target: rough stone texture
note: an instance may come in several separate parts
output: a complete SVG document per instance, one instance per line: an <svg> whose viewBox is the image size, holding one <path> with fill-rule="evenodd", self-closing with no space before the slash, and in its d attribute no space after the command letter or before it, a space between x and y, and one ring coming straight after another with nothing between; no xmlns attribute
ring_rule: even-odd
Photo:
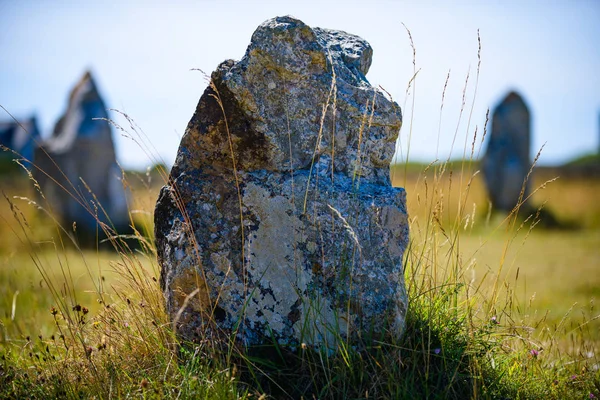
<svg viewBox="0 0 600 400"><path fill-rule="evenodd" d="M38 129L36 117L34 116L26 120L16 121L12 120L8 121L0 122L0 144L10 150L4 151L0 151L0 160L22 159L25 166L30 166L29 162L33 161L34 155L34 149L40 137L39 129Z"/></svg>
<svg viewBox="0 0 600 400"><path fill-rule="evenodd" d="M275 340L281 344L306 344L333 346L339 338L363 336L368 332L402 334L407 303L401 259L409 238L404 189L390 187L389 168L401 122L400 108L372 87L364 77L371 63L372 49L366 41L348 33L308 27L292 17L278 17L259 25L241 62L225 61L214 72L183 137L168 185L162 188L155 210L156 242L167 309L183 339L198 341L208 337L226 337L233 333L240 344L253 345Z"/></svg>
<svg viewBox="0 0 600 400"><path fill-rule="evenodd" d="M530 114L528 108L520 95L514 92L510 92L494 111L491 124L491 133L483 163L483 171L486 185L493 207L499 210L510 212L517 204L527 175L531 167L530 154ZM528 195L527 187L523 199Z"/></svg>
<svg viewBox="0 0 600 400"><path fill-rule="evenodd" d="M119 229L128 226L129 222L127 207L126 194L120 179L121 171L117 163L110 124L104 119L108 118L106 107L98 91L91 74L87 71L71 92L67 110L55 125L52 136L36 149L35 158L38 168L34 172L53 211L65 226L70 227L73 222L77 222L77 230L82 233L96 231L97 223L95 216L96 210L99 219ZM60 185L67 189L69 193L59 186ZM80 203L86 204L85 209Z"/></svg>

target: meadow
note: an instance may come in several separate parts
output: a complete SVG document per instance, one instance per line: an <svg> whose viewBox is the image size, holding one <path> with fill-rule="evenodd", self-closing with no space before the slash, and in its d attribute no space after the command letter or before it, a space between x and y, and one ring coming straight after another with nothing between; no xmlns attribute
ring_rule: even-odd
<svg viewBox="0 0 600 400"><path fill-rule="evenodd" d="M485 293L493 292L494 284L501 283L503 300L512 302L515 309L510 316L528 324L541 326L562 332L552 338L560 343L561 351L577 352L577 346L572 345L573 333L582 328L596 349L600 344L600 315L594 301L600 297L600 211L596 198L600 198L600 180L596 177L569 174L559 168L537 168L532 175L531 186L533 193L529 199L530 211L518 219L502 214L491 213L482 175L477 172L477 166L459 162L454 168L458 171L467 170L461 184L460 173L452 178L447 174L435 184L445 197L441 203L445 208L443 225L450 231L453 225L459 239L456 243L466 279ZM395 186L402 186L405 175L409 209L411 213L411 235L420 234L419 221L427 221L431 210L422 199L427 197L427 183L436 180L431 167L424 173L426 166L417 164L409 167L397 166ZM539 222L534 222L536 213L541 207L543 215L551 215L556 226L544 227L544 217L538 217ZM452 245L447 241L439 246L448 249Z"/></svg>
<svg viewBox="0 0 600 400"><path fill-rule="evenodd" d="M538 168L532 175L531 215L501 215L491 212L477 164L468 162L396 165L391 172L395 186L406 187L412 239L406 255L405 272L411 303L405 336L400 343L379 343L365 354L344 348L340 357L324 358L322 354L294 353L276 361L240 354L221 355L209 346L179 346L164 312L158 278L160 273L151 243L153 206L164 177L157 173L128 173L126 182L131 192L130 214L146 244L134 249L120 244L117 251L104 248L84 249L69 243L69 237L37 207L35 189L26 176L2 179L3 202L0 208L0 388L0 397L101 398L140 397L226 398L251 397L358 398L588 398L599 395L600 318L594 302L600 293L600 205L600 181L590 177L555 179L557 170ZM541 205L561 224L547 229L538 210Z"/></svg>

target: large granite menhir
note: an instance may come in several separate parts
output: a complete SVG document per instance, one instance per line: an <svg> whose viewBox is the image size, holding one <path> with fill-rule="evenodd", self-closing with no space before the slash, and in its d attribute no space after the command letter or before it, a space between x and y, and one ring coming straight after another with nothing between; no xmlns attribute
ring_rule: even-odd
<svg viewBox="0 0 600 400"><path fill-rule="evenodd" d="M302 343L333 349L341 338L356 339L374 334L402 335L407 305L402 259L409 237L404 189L391 187L389 169L401 123L400 107L370 85L365 77L371 63L372 49L364 39L343 32L310 27L291 17L279 17L259 25L243 58L237 62L228 60L217 66L181 141L169 185L162 188L155 210L155 235L166 306L181 338L193 341L234 338L239 345L254 345L273 342L292 346Z"/></svg>
<svg viewBox="0 0 600 400"><path fill-rule="evenodd" d="M38 168L34 169L35 176L54 213L62 224L69 230L75 221L80 238L90 237L93 242L97 229L97 219L120 231L129 225L126 196L121 180L121 171L117 163L110 125L107 120L108 116L106 108L90 72L86 72L71 92L67 109L55 125L52 136L35 150L35 163Z"/></svg>
<svg viewBox="0 0 600 400"><path fill-rule="evenodd" d="M491 133L485 155L482 164L485 182L490 199L494 208L506 212L512 211L519 202L525 180L531 168L530 153L530 113L524 101L520 95L514 92L510 92L494 111L491 124ZM525 199L529 193L527 185L521 200Z"/></svg>

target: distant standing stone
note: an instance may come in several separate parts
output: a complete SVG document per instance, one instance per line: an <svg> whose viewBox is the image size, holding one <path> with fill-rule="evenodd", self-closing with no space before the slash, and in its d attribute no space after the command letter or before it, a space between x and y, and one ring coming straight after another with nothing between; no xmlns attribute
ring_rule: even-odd
<svg viewBox="0 0 600 400"><path fill-rule="evenodd" d="M521 96L514 92L510 92L494 111L491 124L491 132L486 153L483 160L483 171L486 185L490 199L494 208L502 211L509 212L518 204L520 195L527 175L531 168L530 153L530 113ZM527 187L523 196L523 201L529 193Z"/></svg>
<svg viewBox="0 0 600 400"><path fill-rule="evenodd" d="M40 135L37 123L36 116L30 118L25 120L16 121L12 120L0 122L0 144L13 151L1 151L0 152L0 160L4 160L23 159L23 165L30 167L34 157L34 150L36 146L36 141L39 141ZM18 155L12 152L18 153Z"/></svg>
<svg viewBox="0 0 600 400"><path fill-rule="evenodd" d="M291 17L277 17L258 26L242 61L225 60L212 75L211 84L204 93L182 139L168 185L162 188L155 210L155 235L166 306L179 334L186 340L199 341L205 338L235 338L239 344L252 345L267 343L324 345L332 349L340 339L388 333L398 338L403 330L407 303L402 260L408 241L408 227L404 189L391 187L389 169L401 123L400 107L370 85L365 77L371 63L372 49L365 40L344 32L310 27Z"/></svg>
<svg viewBox="0 0 600 400"><path fill-rule="evenodd" d="M110 124L106 120L108 113L90 72L86 72L71 92L67 109L56 124L52 135L35 153L35 161L39 169L34 170L36 179L39 181L46 198L51 205L53 211L66 228L70 229L74 221L77 223L77 229L83 236L87 233L94 235L97 228L96 213L98 219L117 229L127 227L129 223L126 195L120 179L121 171L117 163Z"/></svg>

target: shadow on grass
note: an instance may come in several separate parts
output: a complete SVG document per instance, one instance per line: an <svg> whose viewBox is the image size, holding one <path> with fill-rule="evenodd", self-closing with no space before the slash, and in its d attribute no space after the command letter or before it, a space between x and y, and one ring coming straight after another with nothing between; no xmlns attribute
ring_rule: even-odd
<svg viewBox="0 0 600 400"><path fill-rule="evenodd" d="M486 361L489 355L497 352L500 348L490 337L496 328L495 321L476 332L469 332L466 316L437 301L434 305L419 301L411 305L406 320L406 329L401 339L382 337L364 339L349 347L342 346L330 355L326 349L319 351L303 345L288 347L274 345L256 346L241 351L233 357L239 388L243 391L278 399L372 398L415 399L522 398L535 398L535 393L530 394L516 383L511 384L503 379L506 370L498 365L493 367ZM445 299L450 301L451 293Z"/></svg>
<svg viewBox="0 0 600 400"><path fill-rule="evenodd" d="M575 231L583 229L582 224L574 220L562 220L556 217L556 215L550 210L546 208L534 208L534 207L525 205L520 208L517 217L522 221L526 220L532 216L534 216L534 220L537 228L554 231Z"/></svg>

